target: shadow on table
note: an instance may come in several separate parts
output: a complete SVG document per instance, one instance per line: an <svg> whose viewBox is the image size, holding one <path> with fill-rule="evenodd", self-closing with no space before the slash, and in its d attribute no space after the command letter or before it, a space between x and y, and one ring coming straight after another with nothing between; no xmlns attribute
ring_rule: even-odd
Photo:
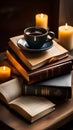
<svg viewBox="0 0 73 130"><path fill-rule="evenodd" d="M0 120L0 129L3 130L15 130L9 126Z"/></svg>

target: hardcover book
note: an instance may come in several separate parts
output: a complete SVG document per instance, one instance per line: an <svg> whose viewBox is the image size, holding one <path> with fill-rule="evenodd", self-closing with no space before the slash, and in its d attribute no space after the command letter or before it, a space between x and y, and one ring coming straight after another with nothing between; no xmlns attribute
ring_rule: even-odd
<svg viewBox="0 0 73 130"><path fill-rule="evenodd" d="M9 46L15 53L20 59L23 63L24 64L31 70L35 69L42 66L48 62L50 58L51 59L53 57L58 57L58 59L60 55L60 57L65 55L68 54L68 50L67 50L60 45L55 41L53 39L53 46L49 49L45 51L41 52L32 52L26 51L22 49L19 48L21 47L18 47L17 43L19 39L21 39L25 36L23 35L19 35L21 36L17 36L10 38L9 42Z"/></svg>
<svg viewBox="0 0 73 130"><path fill-rule="evenodd" d="M29 84L35 83L45 80L55 77L65 74L71 71L72 69L72 58L73 57L69 56L61 60L51 64L46 65L40 68L33 70L29 71L31 70L27 70L24 68L26 68L23 64L22 65L20 61L12 52L11 50L11 53L9 49L8 51L7 49L6 54L9 60L12 64L17 70L20 74L25 80L26 83Z"/></svg>
<svg viewBox="0 0 73 130"><path fill-rule="evenodd" d="M39 119L48 114L54 110L55 110L55 104L51 101L46 98L47 97L29 96L23 96L22 93L22 83L21 79L16 78L14 79L13 79L7 82L0 84L0 100L4 102L6 104L12 109L18 113L32 123L33 122L37 120L38 119Z"/></svg>
<svg viewBox="0 0 73 130"><path fill-rule="evenodd" d="M59 98L63 99L61 98L67 99L72 97L72 73L71 72L67 74L62 76L57 77L52 79L37 83L38 84L27 85L24 83L22 87L22 93L25 95L30 95L41 96L45 96L53 98Z"/></svg>

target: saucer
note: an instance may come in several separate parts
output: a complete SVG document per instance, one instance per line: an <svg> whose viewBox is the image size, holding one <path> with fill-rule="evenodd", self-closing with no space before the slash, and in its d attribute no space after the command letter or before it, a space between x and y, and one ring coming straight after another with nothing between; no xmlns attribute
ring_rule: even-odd
<svg viewBox="0 0 73 130"><path fill-rule="evenodd" d="M22 49L27 51L31 51L35 52L38 51L36 52L43 51L50 49L53 45L53 41L48 41L48 37L47 39L43 46L39 49L34 49L30 48L27 42L24 38L25 37L22 38L17 41L17 45Z"/></svg>

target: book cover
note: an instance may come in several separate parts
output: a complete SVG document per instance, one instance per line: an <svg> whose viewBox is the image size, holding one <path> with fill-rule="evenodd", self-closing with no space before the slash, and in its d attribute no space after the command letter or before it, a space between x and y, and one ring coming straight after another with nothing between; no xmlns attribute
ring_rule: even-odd
<svg viewBox="0 0 73 130"><path fill-rule="evenodd" d="M23 96L22 93L22 82L20 81L21 79L16 78L14 79L13 79L4 83L0 84L0 100L2 101L12 109L28 120L28 121L32 123L33 122L37 120L38 119L39 119L48 114L54 110L55 110L55 104L51 101L46 98L47 97L29 96Z"/></svg>
<svg viewBox="0 0 73 130"><path fill-rule="evenodd" d="M48 80L34 84L30 85L25 85L27 84L23 83L22 92L24 95L30 95L43 96L55 98L59 98L63 99L61 98L67 99L72 97L72 73L71 72L65 75L61 76Z"/></svg>
<svg viewBox="0 0 73 130"><path fill-rule="evenodd" d="M45 80L55 77L65 74L71 71L72 69L72 58L70 57L68 57L57 62L43 66L43 67L33 70L29 71L31 70L26 70L25 67L13 53L8 50L7 49L6 54L9 60L12 64L17 70L20 74L25 80L26 83L29 84L35 83Z"/></svg>
<svg viewBox="0 0 73 130"><path fill-rule="evenodd" d="M23 35L19 35L21 36L17 36L10 38L9 45L9 46L16 54L25 65L31 70L35 69L42 66L47 63L49 59L53 57L57 57L62 56L68 54L68 51L60 45L55 41L53 39L53 47L45 51L41 52L31 52L20 49L17 44L18 40L24 37Z"/></svg>

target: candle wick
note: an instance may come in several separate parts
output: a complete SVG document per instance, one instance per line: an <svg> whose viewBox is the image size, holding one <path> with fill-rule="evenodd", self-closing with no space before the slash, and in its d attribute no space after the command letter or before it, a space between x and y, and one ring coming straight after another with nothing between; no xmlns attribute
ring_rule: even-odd
<svg viewBox="0 0 73 130"><path fill-rule="evenodd" d="M66 22L65 26L65 30L68 30L68 26Z"/></svg>

